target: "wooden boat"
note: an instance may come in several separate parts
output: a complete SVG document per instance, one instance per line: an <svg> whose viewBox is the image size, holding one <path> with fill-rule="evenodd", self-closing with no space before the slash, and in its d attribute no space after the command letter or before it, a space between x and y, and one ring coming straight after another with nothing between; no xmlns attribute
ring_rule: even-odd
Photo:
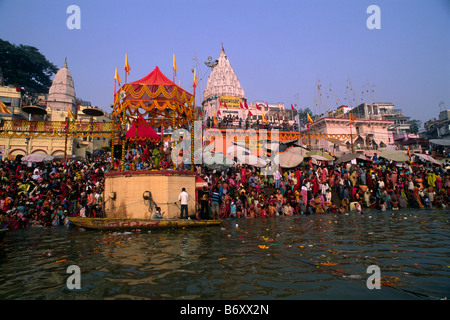
<svg viewBox="0 0 450 320"><path fill-rule="evenodd" d="M86 229L105 230L111 231L120 230L143 229L181 228L202 227L211 226L217 226L221 224L222 220L201 220L179 219L133 219L111 218L94 218L72 217L68 217L68 220L75 225Z"/></svg>

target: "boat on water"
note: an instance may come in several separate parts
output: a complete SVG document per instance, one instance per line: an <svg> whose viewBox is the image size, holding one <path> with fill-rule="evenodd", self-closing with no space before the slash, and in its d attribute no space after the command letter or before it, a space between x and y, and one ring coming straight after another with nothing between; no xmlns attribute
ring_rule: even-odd
<svg viewBox="0 0 450 320"><path fill-rule="evenodd" d="M221 224L222 220L208 220L174 219L133 219L111 218L94 218L72 217L68 217L68 220L76 226L88 229L113 231L120 230L145 229L179 228L205 227L210 226L217 226Z"/></svg>

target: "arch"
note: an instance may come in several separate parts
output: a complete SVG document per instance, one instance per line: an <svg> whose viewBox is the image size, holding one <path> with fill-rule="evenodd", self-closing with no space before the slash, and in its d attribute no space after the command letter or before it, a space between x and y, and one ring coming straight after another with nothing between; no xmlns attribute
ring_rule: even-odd
<svg viewBox="0 0 450 320"><path fill-rule="evenodd" d="M10 150L10 152L8 153L8 157L19 155L26 155L26 150L21 148L17 148Z"/></svg>
<svg viewBox="0 0 450 320"><path fill-rule="evenodd" d="M359 149L363 149L365 145L365 143L364 139L360 136L354 141L354 143L357 147Z"/></svg>
<svg viewBox="0 0 450 320"><path fill-rule="evenodd" d="M64 155L64 150L55 150L50 154L53 156L60 155Z"/></svg>
<svg viewBox="0 0 450 320"><path fill-rule="evenodd" d="M47 154L47 151L43 149L35 149L31 151L30 154L37 153L42 153Z"/></svg>

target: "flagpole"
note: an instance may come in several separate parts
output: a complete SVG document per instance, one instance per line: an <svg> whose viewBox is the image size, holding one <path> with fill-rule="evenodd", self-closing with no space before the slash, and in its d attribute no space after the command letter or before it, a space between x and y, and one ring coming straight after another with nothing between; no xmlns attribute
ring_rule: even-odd
<svg viewBox="0 0 450 320"><path fill-rule="evenodd" d="M311 152L311 142L310 129L310 125L308 121L308 133L309 145L309 149Z"/></svg>
<svg viewBox="0 0 450 320"><path fill-rule="evenodd" d="M64 166L65 168L67 157L67 148L68 132L68 118L70 117L66 117L66 124L65 141L64 158Z"/></svg>
<svg viewBox="0 0 450 320"><path fill-rule="evenodd" d="M351 150L353 154L354 152L353 138L352 131L352 122L350 119L350 127L351 143Z"/></svg>

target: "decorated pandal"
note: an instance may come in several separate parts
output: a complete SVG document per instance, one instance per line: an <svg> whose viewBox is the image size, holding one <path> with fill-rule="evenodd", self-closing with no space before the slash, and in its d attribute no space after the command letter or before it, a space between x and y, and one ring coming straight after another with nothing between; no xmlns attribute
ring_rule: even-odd
<svg viewBox="0 0 450 320"><path fill-rule="evenodd" d="M194 95L189 93L169 79L157 67L143 79L124 84L115 94L112 114L113 118L112 142L111 163L115 162L114 149L117 145L121 145L120 169L105 175L105 193L111 201L106 201L105 214L107 218L134 219L150 219L157 206L165 213L164 218L174 218L179 216L180 212L178 201L178 195L184 187L191 197L188 207L190 216L195 216L196 205L195 192L195 172L178 171L173 168L169 170L133 171L125 170L126 155L128 147L139 144L153 144L156 149L161 139L153 128L161 130L166 127L170 127L174 130L194 121ZM128 123L129 129L125 130Z"/></svg>

